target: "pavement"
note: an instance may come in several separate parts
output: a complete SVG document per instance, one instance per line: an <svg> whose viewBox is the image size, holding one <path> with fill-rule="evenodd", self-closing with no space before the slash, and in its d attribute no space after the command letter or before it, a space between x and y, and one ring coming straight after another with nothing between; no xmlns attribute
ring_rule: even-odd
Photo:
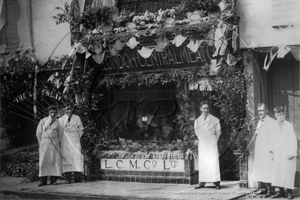
<svg viewBox="0 0 300 200"><path fill-rule="evenodd" d="M166 200L173 199L177 200L180 199L187 199L196 200L203 199L207 200L211 199L216 200L220 200L237 199L243 196L251 194L256 189L244 188L239 188L238 181L221 181L221 190L216 190L213 184L207 184L205 188L194 190L195 185L177 184L165 184L147 183L125 182L102 181L84 182L79 183L65 184L63 180L59 180L57 185L50 185L38 187L38 182L24 182L22 178L4 176L6 177L0 177L0 199L11 199L14 197L18 197L28 199L123 199L162 199Z"/></svg>

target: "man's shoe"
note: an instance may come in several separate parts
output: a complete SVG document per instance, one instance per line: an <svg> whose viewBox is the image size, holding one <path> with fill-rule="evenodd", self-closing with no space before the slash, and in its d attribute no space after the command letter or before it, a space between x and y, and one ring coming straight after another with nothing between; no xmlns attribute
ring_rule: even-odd
<svg viewBox="0 0 300 200"><path fill-rule="evenodd" d="M277 194L271 196L271 198L278 198L285 197L285 195L278 192L279 193L275 193Z"/></svg>
<svg viewBox="0 0 300 200"><path fill-rule="evenodd" d="M39 186L43 186L48 184L47 183L41 182L37 185Z"/></svg>
<svg viewBox="0 0 300 200"><path fill-rule="evenodd" d="M221 186L220 185L216 185L216 189L219 189L217 190L221 189Z"/></svg>
<svg viewBox="0 0 300 200"><path fill-rule="evenodd" d="M79 172L74 172L74 182L78 182L76 183L81 182L81 173Z"/></svg>
<svg viewBox="0 0 300 200"><path fill-rule="evenodd" d="M200 185L194 188L195 189L199 189L204 188L204 185Z"/></svg>
<svg viewBox="0 0 300 200"><path fill-rule="evenodd" d="M53 185L57 185L57 177L55 176L51 176L50 179L50 184Z"/></svg>
<svg viewBox="0 0 300 200"><path fill-rule="evenodd" d="M267 192L267 194L263 195L262 198L268 198L274 195L274 193L272 194L271 192Z"/></svg>
<svg viewBox="0 0 300 200"><path fill-rule="evenodd" d="M71 182L72 177L71 174L72 176L71 172L67 172L65 173L66 181L65 183L68 184L72 183Z"/></svg>
<svg viewBox="0 0 300 200"><path fill-rule="evenodd" d="M40 177L40 179L39 177L40 181L38 186L42 186L47 185L47 177L43 176L45 177Z"/></svg>
<svg viewBox="0 0 300 200"><path fill-rule="evenodd" d="M256 192L255 191L255 195L263 195L267 193L267 190L260 190Z"/></svg>
<svg viewBox="0 0 300 200"><path fill-rule="evenodd" d="M287 196L288 199L293 199L294 198L292 193L288 193Z"/></svg>

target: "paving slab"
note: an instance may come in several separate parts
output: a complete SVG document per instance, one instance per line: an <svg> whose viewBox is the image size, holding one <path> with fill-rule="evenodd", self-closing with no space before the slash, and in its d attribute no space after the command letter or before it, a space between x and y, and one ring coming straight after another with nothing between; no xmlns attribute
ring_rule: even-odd
<svg viewBox="0 0 300 200"><path fill-rule="evenodd" d="M238 181L221 181L221 190L216 190L213 184L207 184L205 188L197 189L193 188L197 185L175 184L140 183L132 182L123 182L103 181L85 182L79 183L65 184L63 180L59 180L57 185L50 185L38 187L38 182L22 182L23 178L9 177L0 177L0 193L6 195L16 195L23 198L42 199L167 199L165 200L173 199L177 200L182 199L187 199L196 200L203 199L207 200L211 199L215 200L236 199L254 191L254 189L244 188L239 188Z"/></svg>

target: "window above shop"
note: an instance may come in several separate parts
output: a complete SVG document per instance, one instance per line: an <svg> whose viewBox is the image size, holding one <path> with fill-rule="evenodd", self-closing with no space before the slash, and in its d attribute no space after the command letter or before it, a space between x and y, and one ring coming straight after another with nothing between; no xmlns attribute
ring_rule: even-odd
<svg viewBox="0 0 300 200"><path fill-rule="evenodd" d="M296 25L300 24L299 16L300 17L299 12L300 14L300 1L298 0L284 0L286 1L278 0L273 0L271 1L272 5L272 27L275 28L285 28Z"/></svg>

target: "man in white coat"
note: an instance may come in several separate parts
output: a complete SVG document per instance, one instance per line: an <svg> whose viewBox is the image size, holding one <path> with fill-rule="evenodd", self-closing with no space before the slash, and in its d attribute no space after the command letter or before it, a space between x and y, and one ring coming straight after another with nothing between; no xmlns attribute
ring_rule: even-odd
<svg viewBox="0 0 300 200"><path fill-rule="evenodd" d="M216 189L220 189L220 176L219 159L219 155L217 142L221 134L220 124L219 119L215 117L209 113L209 105L207 101L200 102L201 115L195 120L194 127L195 133L198 138L198 151L199 173L199 186L195 187L195 189L203 188L207 182L215 183Z"/></svg>
<svg viewBox="0 0 300 200"><path fill-rule="evenodd" d="M275 120L268 116L268 110L267 106L263 103L258 103L258 114L260 119L258 122L255 133L256 138L255 142L254 157L252 173L253 173L253 181L260 182L260 190L255 194L260 195L264 195L265 198L272 196L275 192L273 187L271 186L272 174L272 169L273 165L272 156L270 152L271 143L271 139L274 135L274 127L276 124Z"/></svg>
<svg viewBox="0 0 300 200"><path fill-rule="evenodd" d="M293 199L292 191L294 188L296 170L297 144L297 140L293 126L291 123L285 120L285 110L283 106L278 106L274 108L275 116L277 119L276 129L274 133L274 136L271 141L272 145L271 146L271 151L274 155L274 162L272 180L271 182L273 186L278 187L280 191L276 194L271 197L274 198L285 197L284 187L287 189L287 195L288 199Z"/></svg>
<svg viewBox="0 0 300 200"><path fill-rule="evenodd" d="M50 176L50 184L56 185L57 177L62 175L61 164L61 152L60 154L61 149L60 145L62 134L62 128L59 121L56 117L57 109L53 104L48 107L49 116L41 120L38 125L36 132L36 136L38 140L39 146L39 173L40 181L39 186L47 185L47 177Z"/></svg>
<svg viewBox="0 0 300 200"><path fill-rule="evenodd" d="M69 184L71 183L72 172L74 172L74 182L81 182L80 177L83 170L83 156L81 152L81 145L80 140L83 134L83 125L79 116L73 114L73 107L69 104L65 104L65 114L60 119L63 129L63 134L61 146L62 156L62 169L65 174L66 178L66 183Z"/></svg>

